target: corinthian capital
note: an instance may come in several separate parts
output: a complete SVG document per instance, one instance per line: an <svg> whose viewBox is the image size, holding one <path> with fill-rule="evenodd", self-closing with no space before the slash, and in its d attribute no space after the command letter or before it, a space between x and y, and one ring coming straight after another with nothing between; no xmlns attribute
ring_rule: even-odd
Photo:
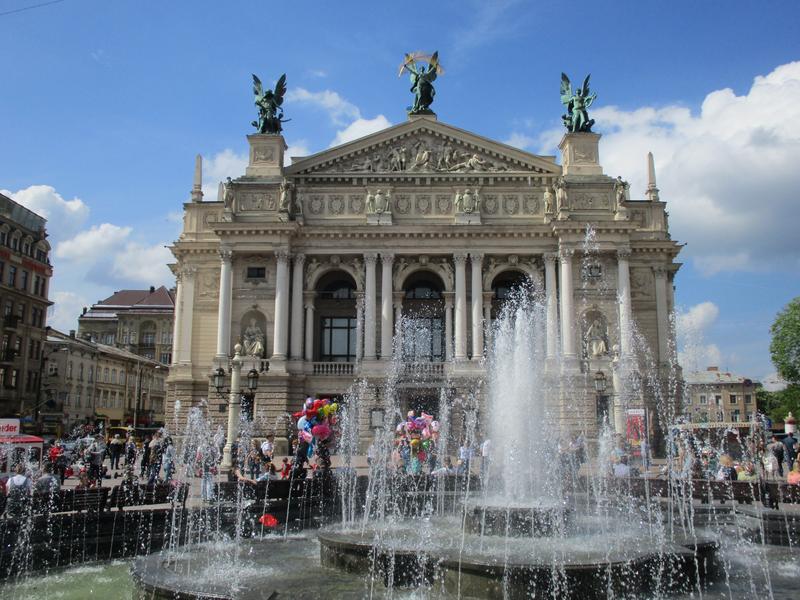
<svg viewBox="0 0 800 600"><path fill-rule="evenodd" d="M221 261L225 262L229 262L232 260L233 250L228 246L221 246L219 249L219 254Z"/></svg>
<svg viewBox="0 0 800 600"><path fill-rule="evenodd" d="M483 259L484 257L484 253L480 252L470 252L470 261L472 265L478 264L478 265L482 264Z"/></svg>
<svg viewBox="0 0 800 600"><path fill-rule="evenodd" d="M382 251L381 256L381 260L383 265L387 266L391 266L393 263L395 257L393 253L383 253Z"/></svg>
<svg viewBox="0 0 800 600"><path fill-rule="evenodd" d="M559 250L559 257L563 260L567 260L571 259L574 253L574 248L562 247Z"/></svg>
<svg viewBox="0 0 800 600"><path fill-rule="evenodd" d="M629 247L621 247L617 249L617 255L618 259L622 259L627 260L631 255L631 248Z"/></svg>
<svg viewBox="0 0 800 600"><path fill-rule="evenodd" d="M374 266L375 265L377 261L378 255L377 253L365 253L364 256L365 264Z"/></svg>
<svg viewBox="0 0 800 600"><path fill-rule="evenodd" d="M294 261L295 265L299 265L301 266L304 264L306 256L302 253L299 253L294 255Z"/></svg>
<svg viewBox="0 0 800 600"><path fill-rule="evenodd" d="M291 255L287 249L279 249L274 252L278 262L288 262Z"/></svg>
<svg viewBox="0 0 800 600"><path fill-rule="evenodd" d="M547 264L555 265L555 264L559 257L558 252L546 252L548 253L544 253L543 257L546 265Z"/></svg>
<svg viewBox="0 0 800 600"><path fill-rule="evenodd" d="M452 255L455 265L464 265L466 262L468 256L467 252L457 252Z"/></svg>

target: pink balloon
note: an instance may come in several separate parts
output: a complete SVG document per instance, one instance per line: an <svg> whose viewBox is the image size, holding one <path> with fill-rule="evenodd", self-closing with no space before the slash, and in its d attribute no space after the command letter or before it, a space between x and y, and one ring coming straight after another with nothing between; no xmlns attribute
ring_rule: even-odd
<svg viewBox="0 0 800 600"><path fill-rule="evenodd" d="M313 436L322 441L327 439L330 436L331 432L330 428L325 424L320 424L312 427L312 432Z"/></svg>
<svg viewBox="0 0 800 600"><path fill-rule="evenodd" d="M299 434L303 441L310 443L313 441L313 435L309 432L305 430L299 432Z"/></svg>

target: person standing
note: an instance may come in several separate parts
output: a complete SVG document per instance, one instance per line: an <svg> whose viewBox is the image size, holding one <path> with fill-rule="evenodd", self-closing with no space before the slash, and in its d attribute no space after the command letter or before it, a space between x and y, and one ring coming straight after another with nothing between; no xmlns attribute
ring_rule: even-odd
<svg viewBox="0 0 800 600"><path fill-rule="evenodd" d="M107 448L100 435L97 435L89 450L90 458L89 478L93 481L98 488L102 485L102 472Z"/></svg>
<svg viewBox="0 0 800 600"><path fill-rule="evenodd" d="M144 477L149 465L150 455L151 447L150 449L151 440L151 436L145 436L142 446L142 456L140 466L140 472L139 477L142 478Z"/></svg>
<svg viewBox="0 0 800 600"><path fill-rule="evenodd" d="M23 516L26 508L30 503L29 501L32 489L32 484L31 479L27 476L25 466L21 461L15 466L15 475L8 479L6 483L6 503L5 514L8 519L18 519Z"/></svg>
<svg viewBox="0 0 800 600"><path fill-rule="evenodd" d="M266 437L260 448L264 463L272 462L273 458L274 450L274 435L271 434Z"/></svg>
<svg viewBox="0 0 800 600"><path fill-rule="evenodd" d="M119 461L124 449L124 443L119 434L115 434L109 445L110 461L110 469L116 471L119 467Z"/></svg>
<svg viewBox="0 0 800 600"><path fill-rule="evenodd" d="M170 481L175 470L176 449L170 436L166 437L164 442L163 459L162 458L164 473L164 479L166 483Z"/></svg>
<svg viewBox="0 0 800 600"><path fill-rule="evenodd" d="M791 471L797 455L797 440L791 432L786 435L782 441L785 452L785 459L787 466L787 471Z"/></svg>
<svg viewBox="0 0 800 600"><path fill-rule="evenodd" d="M770 456L775 459L774 462L771 461L773 465L776 463L778 475L782 478L784 474L783 469L783 465L785 454L784 446L774 434L771 439L771 443L767 447Z"/></svg>
<svg viewBox="0 0 800 600"><path fill-rule="evenodd" d="M132 435L129 434L126 438L125 445L125 466L133 468L135 464L137 453L137 449L135 441Z"/></svg>
<svg viewBox="0 0 800 600"><path fill-rule="evenodd" d="M157 481L160 473L163 455L163 445L160 433L156 431L149 445L150 450L148 468L148 485L154 485Z"/></svg>

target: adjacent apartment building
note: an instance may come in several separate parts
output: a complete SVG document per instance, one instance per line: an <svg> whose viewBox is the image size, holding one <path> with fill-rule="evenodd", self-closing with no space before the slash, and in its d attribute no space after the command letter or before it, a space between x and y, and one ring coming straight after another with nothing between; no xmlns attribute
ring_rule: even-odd
<svg viewBox="0 0 800 600"><path fill-rule="evenodd" d="M722 422L731 423L746 422L753 419L753 414L756 410L756 390L759 383L744 376L721 371L715 366L710 366L705 371L693 372L685 375L688 393L685 409L686 417L693 423L717 423Z"/></svg>
<svg viewBox="0 0 800 600"><path fill-rule="evenodd" d="M27 429L31 426L38 402L47 310L50 305L48 298L49 281L52 275L52 268L49 261L50 246L47 240L46 220L8 197L0 194L0 305L2 312L0 323L0 417L20 417Z"/></svg>
<svg viewBox="0 0 800 600"><path fill-rule="evenodd" d="M79 337L98 343L125 349L135 354L168 366L172 359L173 316L175 305L174 293L164 286L158 287L152 286L145 290L122 290L84 310L83 314L79 317Z"/></svg>
<svg viewBox="0 0 800 600"><path fill-rule="evenodd" d="M169 370L161 363L141 356L127 350L81 338L72 331L67 334L49 328L45 353L46 366L42 389L43 402L40 414L43 432L59 435L83 424L90 423L108 426L130 425L145 426L164 425L165 381Z"/></svg>

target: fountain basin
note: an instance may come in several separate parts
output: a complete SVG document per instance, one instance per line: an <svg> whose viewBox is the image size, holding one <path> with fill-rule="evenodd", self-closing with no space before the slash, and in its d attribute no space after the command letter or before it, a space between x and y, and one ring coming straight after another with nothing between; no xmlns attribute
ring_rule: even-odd
<svg viewBox="0 0 800 600"><path fill-rule="evenodd" d="M466 529L469 533L480 535L526 537L550 537L565 530L572 511L565 504L555 501L539 500L534 502L511 505L498 503L494 504L482 501L478 504L468 505L466 509Z"/></svg>

